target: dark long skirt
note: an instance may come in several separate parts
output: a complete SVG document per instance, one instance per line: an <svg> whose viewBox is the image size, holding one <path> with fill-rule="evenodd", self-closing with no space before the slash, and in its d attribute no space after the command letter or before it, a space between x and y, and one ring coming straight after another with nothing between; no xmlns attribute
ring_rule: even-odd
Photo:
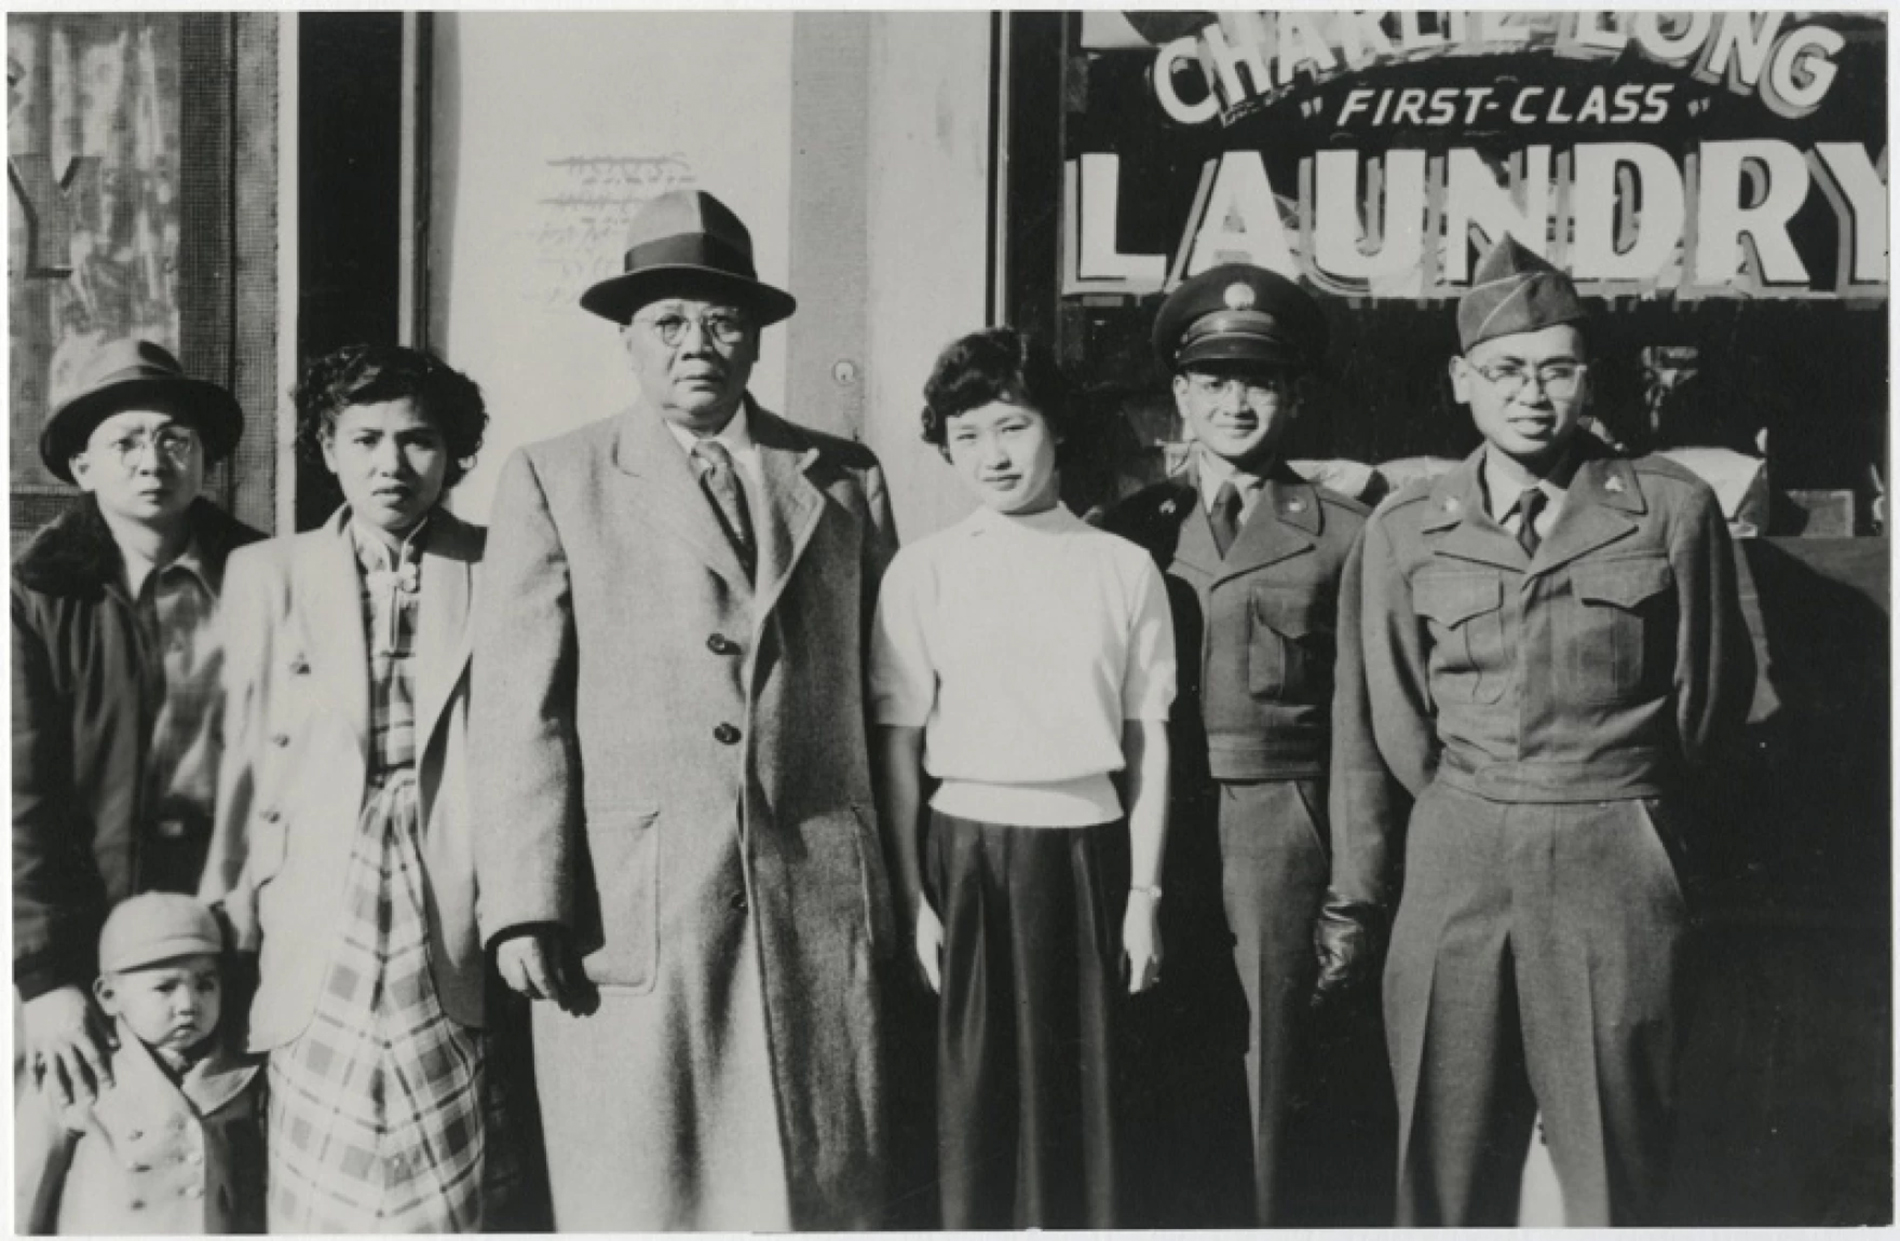
<svg viewBox="0 0 1900 1241"><path fill-rule="evenodd" d="M1129 878L1128 840L1124 821L1076 829L1007 826L971 821L933 811L926 860L928 884L945 929L938 1048L938 1150L944 1225L950 1229L1109 1228L1119 1223L1115 1179L1114 1012L1122 990L1120 928Z"/></svg>

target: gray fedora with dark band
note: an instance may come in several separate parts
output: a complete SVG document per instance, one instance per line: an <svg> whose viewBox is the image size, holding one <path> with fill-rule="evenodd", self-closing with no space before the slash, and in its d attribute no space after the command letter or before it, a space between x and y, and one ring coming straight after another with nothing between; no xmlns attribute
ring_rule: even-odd
<svg viewBox="0 0 1900 1241"><path fill-rule="evenodd" d="M586 310L624 325L640 307L660 298L704 293L729 299L749 309L761 326L784 320L796 310L796 301L790 294L757 280L749 231L733 212L712 195L698 191L673 191L655 198L642 207L630 225L623 273L589 287L579 300Z"/></svg>
<svg viewBox="0 0 1900 1241"><path fill-rule="evenodd" d="M234 395L218 384L188 377L172 354L154 342L122 337L100 344L77 367L70 392L60 399L40 435L41 458L51 473L71 484L70 458L84 450L93 431L109 416L132 409L161 410L195 429L203 442L206 465L225 458L239 440L243 424L242 411Z"/></svg>

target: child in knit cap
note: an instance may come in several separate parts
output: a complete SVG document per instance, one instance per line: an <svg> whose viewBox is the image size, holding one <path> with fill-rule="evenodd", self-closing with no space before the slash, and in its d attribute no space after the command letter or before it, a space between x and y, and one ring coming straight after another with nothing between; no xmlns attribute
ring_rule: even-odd
<svg viewBox="0 0 1900 1241"><path fill-rule="evenodd" d="M62 1107L45 1090L21 1090L16 1107L16 1228L37 1234L212 1234L262 1231L264 1080L257 1064L230 1053L218 1035L222 1011L221 930L209 910L191 897L170 893L148 893L125 900L112 911L101 933L95 997L117 1036L108 1078L95 1102Z"/></svg>

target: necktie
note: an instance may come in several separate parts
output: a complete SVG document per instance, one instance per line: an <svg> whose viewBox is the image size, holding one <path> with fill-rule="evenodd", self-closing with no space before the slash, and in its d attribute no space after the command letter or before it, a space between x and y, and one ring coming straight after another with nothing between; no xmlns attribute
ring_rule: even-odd
<svg viewBox="0 0 1900 1241"><path fill-rule="evenodd" d="M1521 516L1521 524L1517 533L1517 541L1528 557L1534 557L1541 541L1535 524L1548 503L1548 496L1541 488L1532 486L1521 493L1514 507Z"/></svg>
<svg viewBox="0 0 1900 1241"><path fill-rule="evenodd" d="M749 580L755 576L757 550L755 536L747 502L730 454L724 445L714 440L707 439L696 442L691 453L700 467L700 481Z"/></svg>
<svg viewBox="0 0 1900 1241"><path fill-rule="evenodd" d="M1218 552L1224 558L1238 533L1242 503L1240 492L1231 480L1222 483L1217 492L1210 516L1210 520Z"/></svg>

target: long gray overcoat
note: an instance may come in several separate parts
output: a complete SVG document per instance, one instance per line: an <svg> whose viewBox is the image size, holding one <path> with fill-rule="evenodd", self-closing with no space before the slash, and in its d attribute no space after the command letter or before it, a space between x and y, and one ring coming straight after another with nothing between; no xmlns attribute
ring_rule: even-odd
<svg viewBox="0 0 1900 1241"><path fill-rule="evenodd" d="M883 1041L874 975L895 942L889 887L876 829L866 743L863 653L877 587L896 543L881 471L867 448L796 426L752 404L749 424L761 455L767 502L752 513L760 547L756 586L749 583L679 445L656 415L637 409L519 451L505 466L494 507L475 645L472 737L481 923L486 939L530 923L560 924L576 941L599 999L578 1017L537 1003L533 1036L557 1226L563 1230L855 1228L880 1223L884 1196Z"/></svg>

